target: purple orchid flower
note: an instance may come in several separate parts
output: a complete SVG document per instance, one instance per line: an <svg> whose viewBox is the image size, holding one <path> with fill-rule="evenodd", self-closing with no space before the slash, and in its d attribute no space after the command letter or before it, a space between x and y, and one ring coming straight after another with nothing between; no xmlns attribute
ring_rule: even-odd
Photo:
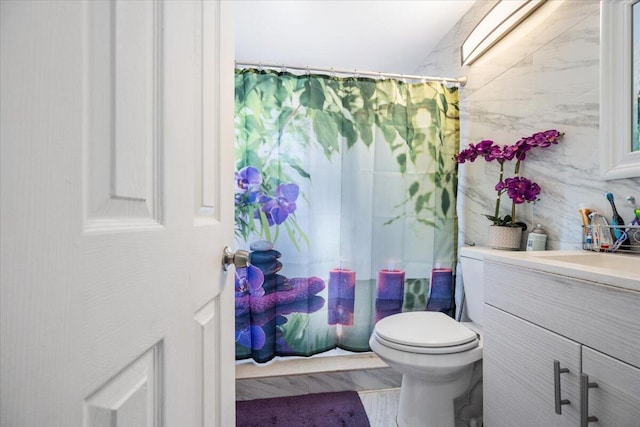
<svg viewBox="0 0 640 427"><path fill-rule="evenodd" d="M489 162L495 160L500 164L499 181L494 188L498 194L495 204L494 215L484 215L496 225L504 225L509 221L515 226L515 205L536 200L541 190L539 185L519 176L520 165L526 158L529 151L537 147L546 148L553 144L557 144L564 134L554 129L550 129L522 138L511 145L500 146L489 140L483 140L476 144L469 144L468 148L462 150L453 157L457 163L473 162L476 158L481 157ZM503 220L500 216L500 208L501 196L505 191L512 200L511 216L505 216ZM504 179L504 170L505 162L517 159L514 171L515 177Z"/></svg>
<svg viewBox="0 0 640 427"><path fill-rule="evenodd" d="M265 293L264 288L262 287L264 280L264 275L260 269L252 265L248 265L246 268L237 268L235 274L235 293L236 297L241 297L248 294L254 297L262 297Z"/></svg>
<svg viewBox="0 0 640 427"><path fill-rule="evenodd" d="M236 189L236 202L254 203L260 193L260 187L262 183L262 177L259 171L254 167L250 166L246 166L235 173Z"/></svg>
<svg viewBox="0 0 640 427"><path fill-rule="evenodd" d="M236 330L235 333L235 342L244 347L250 348L254 350L259 350L263 348L266 340L266 336L264 330L259 326L250 326L250 327L240 331Z"/></svg>
<svg viewBox="0 0 640 427"><path fill-rule="evenodd" d="M524 177L505 178L503 188L506 188L508 197L512 199L515 204L520 204L527 202L536 201L541 190L539 185ZM497 185L495 189L499 189Z"/></svg>
<svg viewBox="0 0 640 427"><path fill-rule="evenodd" d="M458 154L454 155L454 159L455 159L457 163L461 164L467 162L467 161L472 162L477 158L477 152L474 151L472 145L474 144L470 144L470 147L461 151Z"/></svg>
<svg viewBox="0 0 640 427"><path fill-rule="evenodd" d="M299 193L299 189L298 185L294 183L288 184L281 184L277 187L273 198L262 195L258 201L263 205L261 210L265 213L269 226L282 224L290 214L294 213L297 207L295 201L297 200ZM259 210L253 213L255 218L259 218Z"/></svg>

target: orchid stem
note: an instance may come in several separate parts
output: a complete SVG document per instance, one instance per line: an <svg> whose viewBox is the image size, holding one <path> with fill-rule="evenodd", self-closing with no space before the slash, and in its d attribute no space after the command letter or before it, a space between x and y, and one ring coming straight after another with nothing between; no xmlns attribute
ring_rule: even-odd
<svg viewBox="0 0 640 427"><path fill-rule="evenodd" d="M497 225L499 225L499 219L498 221L499 215L500 205L502 192L500 190L497 195L495 211L494 217L495 219L498 223ZM500 169L499 182L503 182L504 170L504 162L500 162Z"/></svg>
<svg viewBox="0 0 640 427"><path fill-rule="evenodd" d="M511 212L511 225L515 225L515 218L516 208L515 203L516 202L512 201ZM521 160L519 158L516 163L514 172L514 176L517 177L519 176L519 172Z"/></svg>

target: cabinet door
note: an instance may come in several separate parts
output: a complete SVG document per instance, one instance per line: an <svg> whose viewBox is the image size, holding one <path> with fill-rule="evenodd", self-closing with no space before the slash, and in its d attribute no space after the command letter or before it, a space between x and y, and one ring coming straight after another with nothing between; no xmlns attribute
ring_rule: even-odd
<svg viewBox="0 0 640 427"><path fill-rule="evenodd" d="M588 382L597 384L597 387L588 389L588 415L597 417L599 421L595 425L602 427L640 427L640 369L632 366L587 347L582 347L582 372L588 376Z"/></svg>
<svg viewBox="0 0 640 427"><path fill-rule="evenodd" d="M580 345L574 342L493 307L485 304L483 338L484 336L484 410L485 424L495 427L577 426L579 421L579 401ZM561 414L555 414L555 404L554 360L560 361L560 368L568 368L568 372L560 374L560 398L570 402L561 406Z"/></svg>

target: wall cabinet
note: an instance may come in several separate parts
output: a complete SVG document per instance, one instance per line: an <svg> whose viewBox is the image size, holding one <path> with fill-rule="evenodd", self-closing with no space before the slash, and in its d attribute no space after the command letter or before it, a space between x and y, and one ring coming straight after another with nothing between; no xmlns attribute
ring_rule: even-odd
<svg viewBox="0 0 640 427"><path fill-rule="evenodd" d="M640 427L640 292L628 290L490 261L485 262L484 361L484 416L486 425L494 427L529 426Z"/></svg>

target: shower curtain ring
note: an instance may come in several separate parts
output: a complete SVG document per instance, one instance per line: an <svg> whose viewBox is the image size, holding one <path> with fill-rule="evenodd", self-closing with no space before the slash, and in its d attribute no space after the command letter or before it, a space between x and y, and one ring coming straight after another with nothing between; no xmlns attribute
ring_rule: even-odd
<svg viewBox="0 0 640 427"><path fill-rule="evenodd" d="M258 65L258 71L262 72L263 71L263 67L261 62L259 62Z"/></svg>
<svg viewBox="0 0 640 427"><path fill-rule="evenodd" d="M305 72L305 73L308 77L311 73L310 74L310 70L309 66L307 66Z"/></svg>
<svg viewBox="0 0 640 427"><path fill-rule="evenodd" d="M283 63L281 70L282 73L287 72L287 68Z"/></svg>

